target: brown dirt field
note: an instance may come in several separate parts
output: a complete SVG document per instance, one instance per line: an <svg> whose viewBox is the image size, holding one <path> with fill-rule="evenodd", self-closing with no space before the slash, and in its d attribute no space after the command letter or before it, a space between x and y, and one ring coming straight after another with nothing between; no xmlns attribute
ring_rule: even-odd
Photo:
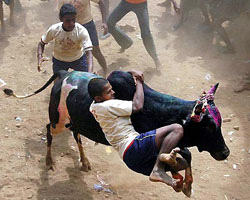
<svg viewBox="0 0 250 200"><path fill-rule="evenodd" d="M231 151L227 162L217 162L206 152L199 153L196 148L191 148L193 155L193 171L194 181L193 185L194 193L193 199L226 200L245 200L250 199L250 180L248 170L250 163L250 141L249 137L250 123L250 90L235 94L232 89L237 86L243 76L249 72L250 46L250 33L249 19L243 16L228 25L227 30L238 52L232 55L221 54L217 48L220 38L212 33L207 34L200 31L196 26L202 21L198 10L193 10L190 17L184 26L174 33L171 28L178 18L171 9L160 5L164 0L149 1L149 8L151 28L162 65L160 72L156 72L152 61L146 52L141 40L137 36L140 32L135 15L131 13L120 22L121 25L127 24L136 27L136 31L127 33L134 39L134 45L122 55L118 53L119 47L111 36L105 40L100 41L100 45L109 65L109 71L117 69L127 70L132 69L142 70L145 74L146 83L156 90L189 100L195 99L201 94L202 90L208 90L211 85L220 82L215 101L224 119L233 115L232 121L223 124L223 132L225 140ZM89 173L80 171L77 146L69 131L54 137L52 152L56 167L56 171L47 171L45 164L46 145L42 138L46 134L45 126L48 122L48 105L50 88L38 95L24 100L7 98L1 93L0 98L0 121L0 199L14 200L25 199L51 200L60 199L84 200L97 199L182 199L187 198L181 193L177 193L169 187L163 184L150 182L147 177L135 173L129 170L121 160L116 152L106 153L107 147L103 145L94 146L94 142L83 137L84 148L93 168ZM8 87L13 88L17 94L24 94L33 91L45 83L52 74L51 60L43 65L44 73L37 73L36 48L41 36L51 24L57 22L57 10L55 1L45 2L38 0L22 0L23 12L16 15L14 28L8 25L5 35L0 36L0 78L6 82ZM98 192L93 189L94 184L98 184L97 173L120 195L102 192ZM100 29L100 16L98 8L93 3L93 14L99 31ZM47 45L45 54L51 58L51 45ZM8 22L9 14L8 8L4 6L6 22ZM111 8L119 1L111 0ZM232 126L240 126L239 131L234 130ZM212 77L208 80L204 78L208 73ZM15 120L18 115L23 120L19 122ZM101 69L95 60L95 69ZM227 133L234 131L232 137ZM235 163L237 168L233 169Z"/></svg>

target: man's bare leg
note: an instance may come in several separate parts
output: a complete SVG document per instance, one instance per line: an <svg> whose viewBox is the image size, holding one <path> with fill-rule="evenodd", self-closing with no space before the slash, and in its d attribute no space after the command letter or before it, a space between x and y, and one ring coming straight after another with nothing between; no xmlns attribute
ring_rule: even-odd
<svg viewBox="0 0 250 200"><path fill-rule="evenodd" d="M102 68L104 73L104 77L106 77L107 73L107 65L106 60L101 51L99 46L93 46L93 50L92 52L94 57L95 57Z"/></svg>
<svg viewBox="0 0 250 200"><path fill-rule="evenodd" d="M159 155L157 159L154 167L149 177L150 181L157 182L161 182L173 187L173 186L177 186L176 185L179 180L174 179L166 174L165 169L166 163L160 160L161 154L169 154L176 146L182 137L183 135L183 129L181 125L177 124L174 124L160 128L156 130L156 138L155 140L157 148L160 149ZM176 149L172 154L172 156L174 156ZM172 160L174 159L169 159Z"/></svg>

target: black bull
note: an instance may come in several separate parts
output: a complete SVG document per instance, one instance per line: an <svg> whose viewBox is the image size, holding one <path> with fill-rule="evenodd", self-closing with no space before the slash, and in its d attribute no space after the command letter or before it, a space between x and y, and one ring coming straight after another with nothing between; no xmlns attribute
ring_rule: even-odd
<svg viewBox="0 0 250 200"><path fill-rule="evenodd" d="M181 154L187 161L190 166L186 170L185 176L186 189L190 191L192 182L191 161L191 154L186 147L197 146L199 151L208 151L215 160L223 160L227 158L229 154L229 150L224 141L221 131L221 120L219 112L214 103L213 99L208 99L206 108L202 113L203 104L197 101L187 101L168 95L157 92L144 84L144 91L145 97L143 111L132 115L131 120L136 131L140 133L159 128L160 127L174 123L178 123L184 126L184 136L177 146L182 149ZM53 164L51 154L52 135L59 133L68 128L73 131L74 137L78 145L83 169L86 171L90 168L90 164L82 149L80 134L96 142L109 145L99 125L89 111L89 107L92 102L87 90L88 82L93 78L97 77L96 75L84 72L78 72L76 71L69 73L61 71L57 74L52 76L50 80L40 89L30 95L22 96L17 96L10 90L6 89L4 92L16 97L23 98L31 96L40 92L44 89L59 75L59 79L52 88L49 107L50 124L47 125L47 131L48 149L46 159L46 164L53 169ZM126 100L132 100L135 90L135 86L134 81L130 73L119 71L114 71L109 75L108 79L114 90L116 98ZM209 96L213 96L217 88L218 84L208 91ZM194 120L191 117L192 112L200 121ZM189 197L191 193L186 192Z"/></svg>

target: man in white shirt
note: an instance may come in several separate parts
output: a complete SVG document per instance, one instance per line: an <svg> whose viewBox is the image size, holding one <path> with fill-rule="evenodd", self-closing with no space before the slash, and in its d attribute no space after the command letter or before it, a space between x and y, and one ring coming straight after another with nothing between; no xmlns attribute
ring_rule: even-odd
<svg viewBox="0 0 250 200"><path fill-rule="evenodd" d="M141 111L143 108L144 101L143 78L143 73L136 71L131 71L136 85L136 91L133 98L133 101L127 101L116 99L114 99L114 92L109 82L103 78L95 78L91 80L88 85L88 92L94 101L90 107L90 111L100 125L108 142L118 151L120 156L129 168L139 173L149 176L149 179L154 182L162 182L173 187L175 189L180 180L172 178L166 174L166 170L169 166L178 171L180 170L179 165L179 159L176 159L176 155L180 150L179 148L175 148L183 135L183 129L181 125L177 124L166 126L144 133L139 134L139 133L135 131L130 119L131 114Z"/></svg>
<svg viewBox="0 0 250 200"><path fill-rule="evenodd" d="M102 18L102 26L104 33L104 35L109 36L107 35L106 35L108 30L107 29L106 19L107 15L106 8L107 8L103 0L58 0L58 8L60 9L63 4L69 3L73 5L76 9L77 13L76 18L76 22L80 23L82 25L87 29L90 36L91 41L93 45L93 49L92 52L94 57L95 57L102 68L104 73L104 76L106 76L107 70L107 65L106 60L101 51L99 44L96 27L94 22L93 19L91 11L91 1L97 3L99 6L101 12Z"/></svg>
<svg viewBox="0 0 250 200"><path fill-rule="evenodd" d="M45 60L42 55L43 54L45 45L49 43L50 41L54 41L53 58L53 74L61 70L67 70L70 68L74 70L80 71L84 71L93 72L92 44L87 30L81 25L75 22L76 18L76 11L74 6L70 4L64 4L60 10L59 16L61 22L53 25L47 30L47 33L42 36L41 40L38 45L38 71L40 71L41 64Z"/></svg>

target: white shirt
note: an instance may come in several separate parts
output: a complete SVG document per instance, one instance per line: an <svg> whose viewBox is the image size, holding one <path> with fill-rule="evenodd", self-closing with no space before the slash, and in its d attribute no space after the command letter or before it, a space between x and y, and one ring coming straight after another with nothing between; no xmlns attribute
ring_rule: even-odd
<svg viewBox="0 0 250 200"><path fill-rule="evenodd" d="M126 101L115 99L111 99L113 100L108 100L101 103L97 103L93 102L90 107L90 112L92 113L96 120L100 125L103 131L108 142L118 151L121 158L123 158L124 152L129 144L133 141L135 137L139 135L139 133L135 131L130 119L132 112L132 101Z"/></svg>
<svg viewBox="0 0 250 200"><path fill-rule="evenodd" d="M75 26L73 30L68 32L64 30L62 26L62 22L53 25L48 29L46 34L42 36L41 40L46 44L53 40L55 41L54 43L53 56L57 59L61 61L68 62L72 62L77 60L82 57L85 51L90 50L92 50L92 43L89 36L88 30L78 23L75 23Z"/></svg>

